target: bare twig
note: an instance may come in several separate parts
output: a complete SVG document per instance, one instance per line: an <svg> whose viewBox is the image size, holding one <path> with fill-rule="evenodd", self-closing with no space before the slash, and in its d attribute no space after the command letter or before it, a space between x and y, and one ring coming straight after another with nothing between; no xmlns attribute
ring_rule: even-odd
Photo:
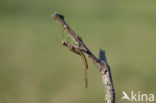
<svg viewBox="0 0 156 103"><path fill-rule="evenodd" d="M105 99L106 103L115 103L115 93L112 79L111 74L110 68L107 62L106 55L105 57L105 52L101 50L99 52L99 58L96 58L92 53L87 47L79 36L77 35L76 34L68 25L64 20L64 17L61 15L57 13L55 13L54 15L53 13L53 18L58 22L60 23L63 28L73 40L74 41L79 45L74 46L73 44L73 47L79 50L81 50L82 54L84 52L93 62L95 64L102 76L102 80L104 84L105 90ZM66 44L66 42L62 42L62 44L69 48Z"/></svg>

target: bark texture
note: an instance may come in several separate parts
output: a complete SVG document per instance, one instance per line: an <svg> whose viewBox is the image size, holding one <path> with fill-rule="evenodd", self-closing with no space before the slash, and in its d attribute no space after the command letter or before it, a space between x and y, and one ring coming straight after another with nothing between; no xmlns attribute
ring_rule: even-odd
<svg viewBox="0 0 156 103"><path fill-rule="evenodd" d="M115 103L115 92L113 83L111 73L110 68L107 61L105 54L105 51L101 50L99 52L99 56L98 58L95 56L93 54L87 47L82 40L68 25L65 21L64 18L64 16L58 13L56 13L52 15L53 17L63 28L72 39L75 43L76 44L71 44L74 49L78 49L79 50L83 53L87 55L92 61L98 69L101 74L103 83L104 84L105 92L105 102L108 103ZM68 43L66 41L62 41L62 45L63 45L69 48L66 44Z"/></svg>

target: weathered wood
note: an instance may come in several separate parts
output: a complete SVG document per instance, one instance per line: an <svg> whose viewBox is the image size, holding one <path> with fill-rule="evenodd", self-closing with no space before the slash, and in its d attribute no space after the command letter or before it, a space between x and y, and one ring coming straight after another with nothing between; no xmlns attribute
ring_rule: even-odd
<svg viewBox="0 0 156 103"><path fill-rule="evenodd" d="M105 91L105 99L106 103L115 103L115 92L113 83L111 73L110 68L107 62L106 56L105 55L105 51L100 50L99 53L99 58L95 57L92 53L87 47L82 40L68 25L65 21L63 15L58 14L60 13L55 13L54 15L53 13L53 18L58 22L72 39L72 40L76 42L77 45L74 47L80 50L86 54L92 61L98 69L102 76L102 80L104 85Z"/></svg>

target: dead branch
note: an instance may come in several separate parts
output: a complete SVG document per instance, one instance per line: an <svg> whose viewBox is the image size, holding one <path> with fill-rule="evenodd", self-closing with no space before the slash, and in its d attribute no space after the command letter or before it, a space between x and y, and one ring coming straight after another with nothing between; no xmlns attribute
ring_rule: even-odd
<svg viewBox="0 0 156 103"><path fill-rule="evenodd" d="M102 76L102 80L104 84L105 92L105 99L106 103L115 103L115 93L112 79L111 74L110 68L107 62L106 56L105 55L105 51L101 50L99 52L99 58L95 57L92 53L87 47L79 36L77 35L76 34L68 25L65 21L63 15L58 14L60 13L55 13L54 15L53 13L53 18L58 22L72 39L76 44L74 45L72 45L74 49L75 49L75 48L79 50L83 53L84 53L91 59L98 69ZM62 41L62 44L69 48L66 44L66 42L64 41Z"/></svg>

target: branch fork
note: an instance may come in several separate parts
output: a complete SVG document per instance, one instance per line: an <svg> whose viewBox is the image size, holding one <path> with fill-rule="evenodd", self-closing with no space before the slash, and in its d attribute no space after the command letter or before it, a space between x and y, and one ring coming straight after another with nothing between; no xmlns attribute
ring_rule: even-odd
<svg viewBox="0 0 156 103"><path fill-rule="evenodd" d="M69 42L64 41L63 40L61 44L65 46L70 50L75 53L81 56L83 60L85 69L84 68L85 72L85 77L86 87L88 86L87 75L87 70L88 66L87 61L84 54L86 54L92 61L98 69L101 74L103 83L104 84L105 92L105 102L108 103L115 103L115 92L113 83L111 73L110 68L107 61L105 53L106 52L100 49L99 54L99 58L98 58L92 54L92 53L87 47L82 40L68 25L65 21L64 18L64 16L58 13L54 13L52 16L63 28L76 44L69 43ZM76 45L77 44L79 45Z"/></svg>

